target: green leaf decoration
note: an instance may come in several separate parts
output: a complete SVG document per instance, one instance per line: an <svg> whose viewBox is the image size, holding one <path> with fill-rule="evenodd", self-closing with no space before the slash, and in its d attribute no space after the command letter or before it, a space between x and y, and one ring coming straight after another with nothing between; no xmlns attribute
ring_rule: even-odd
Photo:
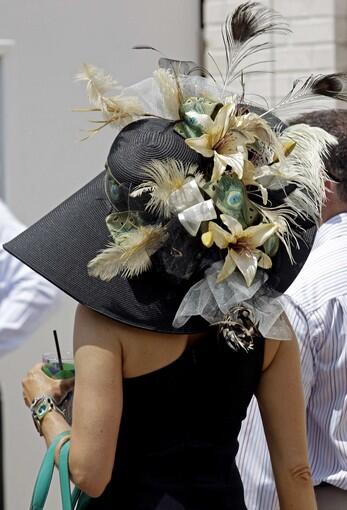
<svg viewBox="0 0 347 510"><path fill-rule="evenodd" d="M268 256L273 257L277 252L279 248L280 242L279 238L277 235L273 235L264 243L263 248L265 252Z"/></svg>
<svg viewBox="0 0 347 510"><path fill-rule="evenodd" d="M122 212L114 212L106 217L106 225L114 242L116 243L120 240L123 235L128 233L134 230L143 225L143 221L141 219L139 214L135 212L127 211Z"/></svg>
<svg viewBox="0 0 347 510"><path fill-rule="evenodd" d="M237 219L241 224L243 228L245 228L255 223L259 215L255 208L251 204L247 197L247 193L243 184L237 177L225 173L217 183L208 182L203 188L206 193L213 199L215 205L220 211Z"/></svg>
<svg viewBox="0 0 347 510"><path fill-rule="evenodd" d="M193 138L201 136L204 132L203 127L194 115L194 113L207 115L214 119L219 109L224 105L221 103L205 97L188 97L181 105L179 111L181 121L176 124L174 130L184 138Z"/></svg>

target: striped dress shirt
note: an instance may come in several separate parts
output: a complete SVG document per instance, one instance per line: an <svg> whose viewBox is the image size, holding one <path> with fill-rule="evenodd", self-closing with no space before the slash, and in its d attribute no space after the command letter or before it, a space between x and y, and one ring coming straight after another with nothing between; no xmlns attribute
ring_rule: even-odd
<svg viewBox="0 0 347 510"><path fill-rule="evenodd" d="M326 222L318 229L312 250L299 275L282 298L285 310L298 339L300 349L306 410L309 458L311 466L313 481L315 485L325 482L347 491L347 296L347 212L335 216ZM261 419L256 401L253 397L239 437L240 446L237 461L244 484L246 505L249 510L279 510L279 505Z"/></svg>

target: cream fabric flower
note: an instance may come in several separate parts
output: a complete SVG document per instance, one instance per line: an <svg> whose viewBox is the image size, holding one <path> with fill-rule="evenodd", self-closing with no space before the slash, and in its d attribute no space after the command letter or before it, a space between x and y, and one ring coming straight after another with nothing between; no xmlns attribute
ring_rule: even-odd
<svg viewBox="0 0 347 510"><path fill-rule="evenodd" d="M268 269L272 266L272 262L269 256L264 252L258 249L262 245L277 231L278 225L271 223L263 223L243 229L242 225L232 216L221 214L221 218L223 222L228 228L229 232L225 230L214 222L209 222L208 232L202 235L202 241L205 246L211 247L214 242L220 249L224 249L228 248L228 253L225 259L224 265L218 276L217 282L221 282L227 278L238 268L243 275L248 287L252 284L258 267Z"/></svg>
<svg viewBox="0 0 347 510"><path fill-rule="evenodd" d="M246 152L244 147L248 140L244 134L235 129L231 129L231 126L236 126L235 122L235 109L236 107L234 103L229 103L220 108L214 120L210 116L202 114L196 114L197 120L203 128L204 134L197 138L192 138L186 139L186 143L194 150L207 158L214 157L214 166L211 181L218 181L228 165L230 166L240 179L242 178L243 168Z"/></svg>
<svg viewBox="0 0 347 510"><path fill-rule="evenodd" d="M243 176L244 164L248 159L248 155L247 146L254 143L257 139L263 142L268 146L272 146L278 149L279 144L275 136L267 122L256 114L250 113L242 115L235 115L236 110L236 106L233 101L221 107L213 121L208 115L192 113L197 123L203 128L204 134L199 137L186 139L186 143L194 150L206 157L214 157L214 166L211 181L218 181L228 165L230 166L240 180Z"/></svg>

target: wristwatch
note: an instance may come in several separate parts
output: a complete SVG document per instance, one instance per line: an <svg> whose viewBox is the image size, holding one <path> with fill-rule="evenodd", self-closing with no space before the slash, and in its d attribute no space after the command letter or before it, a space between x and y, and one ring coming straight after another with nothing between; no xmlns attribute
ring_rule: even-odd
<svg viewBox="0 0 347 510"><path fill-rule="evenodd" d="M47 414L53 410L55 410L62 414L55 401L53 397L48 395L41 395L33 400L30 409L35 426L41 437L42 435L42 421Z"/></svg>

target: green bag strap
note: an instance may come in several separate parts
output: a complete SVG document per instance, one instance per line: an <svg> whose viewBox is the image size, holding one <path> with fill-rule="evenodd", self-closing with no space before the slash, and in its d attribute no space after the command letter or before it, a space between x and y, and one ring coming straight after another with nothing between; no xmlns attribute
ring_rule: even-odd
<svg viewBox="0 0 347 510"><path fill-rule="evenodd" d="M78 487L75 487L72 493L70 487L69 464L69 458L70 442L66 442L62 447L60 451L59 460L59 471L60 483L61 497L63 510L72 510L76 508L76 510L84 510L88 505L90 498L86 494L82 493Z"/></svg>
<svg viewBox="0 0 347 510"><path fill-rule="evenodd" d="M71 433L68 431L64 431L55 437L51 443L45 454L42 462L40 468L35 484L32 497L30 506L30 510L43 510L46 501L50 486L53 474L54 466L54 460L55 450L60 440Z"/></svg>
<svg viewBox="0 0 347 510"><path fill-rule="evenodd" d="M66 442L60 450L59 459L59 470L60 486L61 498L63 510L73 510L72 502L72 498L70 484L69 470L69 466L68 462L69 458L70 442Z"/></svg>
<svg viewBox="0 0 347 510"><path fill-rule="evenodd" d="M86 494L82 492L81 491L80 495L76 509L77 510L85 510L88 508L91 498Z"/></svg>
<svg viewBox="0 0 347 510"><path fill-rule="evenodd" d="M43 510L46 502L52 479L55 463L55 451L58 444L62 438L69 435L71 431L64 431L58 435L53 439L44 456L35 484L30 506L30 510ZM59 455L59 470L61 497L63 510L84 510L87 508L90 498L77 487L75 487L71 495L68 460L70 445L70 441L66 441L61 447Z"/></svg>
<svg viewBox="0 0 347 510"><path fill-rule="evenodd" d="M73 490L71 498L72 498L72 508L78 510L79 510L79 506L76 504L80 502L80 496L83 494L79 488L75 486ZM77 505L77 508L76 506Z"/></svg>

